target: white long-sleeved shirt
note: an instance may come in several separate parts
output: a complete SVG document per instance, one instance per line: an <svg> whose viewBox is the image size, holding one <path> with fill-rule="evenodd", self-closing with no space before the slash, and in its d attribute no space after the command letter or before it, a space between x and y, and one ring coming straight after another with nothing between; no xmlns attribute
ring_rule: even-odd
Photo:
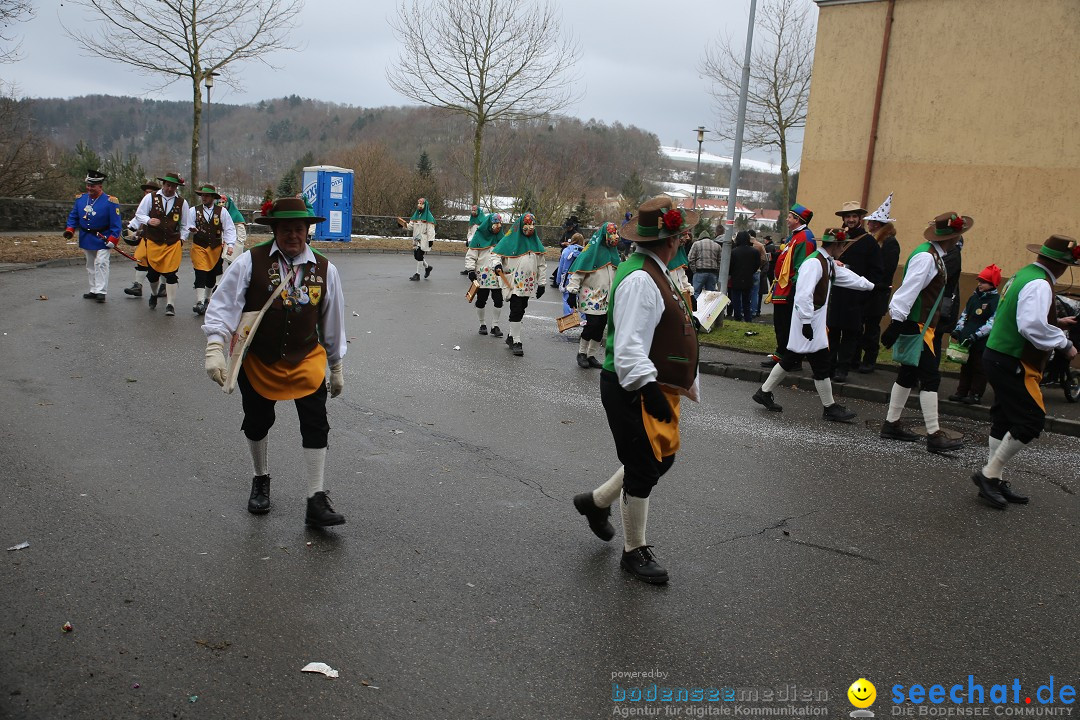
<svg viewBox="0 0 1080 720"><path fill-rule="evenodd" d="M199 213L202 214L206 222L211 223L214 206L207 208L204 204L200 204L189 209L188 213L185 217L185 221L189 235L196 230L196 220ZM220 216L222 228L222 244L225 246L231 246L235 244L236 240L236 230L235 225L228 212L223 208Z"/></svg>
<svg viewBox="0 0 1080 720"><path fill-rule="evenodd" d="M1017 298L1017 328L1020 334L1039 350L1046 351L1068 348L1071 343L1067 333L1060 328L1047 324L1047 318L1051 305L1054 301L1052 284L1056 284L1053 273L1040 263L1035 263L1045 270L1050 278L1050 282L1032 281L1024 285Z"/></svg>
<svg viewBox="0 0 1080 720"><path fill-rule="evenodd" d="M619 383L625 390L634 391L657 379L657 371L649 356L656 328L664 311L664 299L652 278L643 269L629 273L621 280L615 292L614 315L614 364ZM691 389L674 388L694 401L698 401L700 393L699 380L697 376ZM656 262L663 273L667 272L666 265L653 253L639 245L637 251L649 256L646 262ZM678 290L672 282L672 290Z"/></svg>
<svg viewBox="0 0 1080 720"><path fill-rule="evenodd" d="M906 320L914 304L922 290L932 281L938 271L937 263L933 254L926 252L920 252L913 257L909 263L901 285L893 294L889 307L889 313L891 318L898 321ZM942 258L946 253L934 242L930 242L931 247L936 254L936 258Z"/></svg>
<svg viewBox="0 0 1080 720"><path fill-rule="evenodd" d="M794 315L790 327L787 347L793 352L807 354L828 348L827 313L832 286L868 291L874 289L874 284L837 262L825 252L821 252L836 275L829 285L824 303L820 308L814 309L814 291L822 276L822 264L814 257L808 257L800 267L794 298ZM803 335L802 326L808 324L812 326L814 339L808 339Z"/></svg>
<svg viewBox="0 0 1080 720"><path fill-rule="evenodd" d="M181 202L180 221L178 225L181 241L187 240L189 231L187 220L191 211L186 200L174 194L172 197L166 197L160 189L154 193L145 194L135 212L135 220L141 225L148 223L150 219L149 213L152 207L152 195L161 195L164 209L166 213L172 212L176 201Z"/></svg>
<svg viewBox="0 0 1080 720"><path fill-rule="evenodd" d="M212 296L204 318L203 331L209 341L217 340L226 346L239 324L252 274L251 253L245 251L226 270L216 291ZM326 293L319 303L320 321L320 342L326 350L329 365L334 365L346 355L345 317L343 293L338 271L332 263L327 263ZM316 262L315 254L308 247L290 263L288 258L278 247L275 240L271 247L271 257L277 257L287 264L296 265ZM298 285L303 281L299 273L293 282Z"/></svg>

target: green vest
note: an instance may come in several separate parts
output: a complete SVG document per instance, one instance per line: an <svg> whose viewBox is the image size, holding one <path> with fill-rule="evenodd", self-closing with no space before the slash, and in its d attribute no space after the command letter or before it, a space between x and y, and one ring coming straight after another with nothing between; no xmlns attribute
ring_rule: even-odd
<svg viewBox="0 0 1080 720"><path fill-rule="evenodd" d="M931 327L936 327L936 322L940 312L940 303L933 319L927 316L944 287L946 280L946 272L943 261L930 242L924 242L914 249L905 262L904 279L911 261L916 255L922 252L929 252L934 260L937 273L919 294L912 306L907 319L920 323L930 323Z"/></svg>
<svg viewBox="0 0 1080 720"><path fill-rule="evenodd" d="M1019 294L1028 283L1035 281L1052 281L1050 274L1043 268L1034 263L1021 269L1008 284L1004 297L999 302L993 328L986 343L988 348L1013 357L1020 358L1027 342L1019 332L1017 321L1017 306Z"/></svg>

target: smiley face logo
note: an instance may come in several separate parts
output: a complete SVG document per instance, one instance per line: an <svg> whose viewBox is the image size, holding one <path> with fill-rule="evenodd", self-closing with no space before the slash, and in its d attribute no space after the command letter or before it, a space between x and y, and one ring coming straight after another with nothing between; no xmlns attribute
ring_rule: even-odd
<svg viewBox="0 0 1080 720"><path fill-rule="evenodd" d="M854 707L863 709L868 707L873 704L876 699L876 689L874 685L864 678L860 678L850 686L847 693L849 700Z"/></svg>

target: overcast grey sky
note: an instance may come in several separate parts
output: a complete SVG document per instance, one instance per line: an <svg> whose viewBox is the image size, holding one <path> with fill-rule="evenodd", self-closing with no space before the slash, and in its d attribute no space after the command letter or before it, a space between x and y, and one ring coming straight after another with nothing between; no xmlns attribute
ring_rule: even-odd
<svg viewBox="0 0 1080 720"><path fill-rule="evenodd" d="M577 70L581 100L564 112L584 120L592 118L609 123L617 121L656 133L662 144L696 148L695 126L712 127L716 121L706 80L696 71L705 47L721 34L729 34L741 44L745 36L750 0L667 0L553 0L562 13L563 26L576 34L583 53ZM395 10L395 0L308 0L295 33L297 51L276 53L268 58L278 70L256 63L233 66L244 87L238 91L218 82L213 91L212 102L243 104L292 94L348 105L368 107L410 104L387 85L384 68L397 57L399 45L386 20ZM120 63L81 55L59 23L74 27L83 22L81 9L59 0L38 0L36 18L13 29L23 36L22 61L0 68L0 79L15 83L20 97L70 97L88 94L128 95L180 100L190 99L191 86L182 80L158 92L159 78L144 75ZM728 156L732 149L729 142L706 142L705 150ZM779 161L767 152L744 150L746 157Z"/></svg>

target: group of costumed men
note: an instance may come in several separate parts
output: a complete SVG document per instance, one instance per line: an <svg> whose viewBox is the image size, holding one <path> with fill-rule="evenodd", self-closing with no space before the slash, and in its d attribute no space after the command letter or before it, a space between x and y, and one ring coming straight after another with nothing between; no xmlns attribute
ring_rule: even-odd
<svg viewBox="0 0 1080 720"><path fill-rule="evenodd" d="M971 476L981 499L1001 510L1011 503L1025 504L1029 501L1002 478L1002 468L1022 449L1040 435L1045 423L1045 409L1039 384L1051 353L1061 351L1070 359L1077 355L1066 329L1075 324L1077 318L1057 318L1052 287L1068 267L1080 264L1080 247L1072 237L1053 235L1041 245L1026 246L1039 257L1036 262L1021 269L1007 285L991 323L971 319L972 335L980 331L987 340L980 359L994 393L988 462ZM850 422L856 415L833 400L826 320L833 286L869 293L876 285L835 260L837 248L864 233L851 232L862 224L845 221L845 227L826 229L818 245L808 226L814 213L798 203L788 213L790 235L776 262L776 278L772 298L778 352L764 364L773 366L769 376L751 398L771 411L782 411L772 392L804 357L809 361L826 420ZM903 426L900 419L913 388L919 383L919 403L926 431L926 450L936 453L958 450L963 443L940 428L938 401L942 333L936 332L947 276L943 258L974 225L973 218L950 211L934 218L923 231L924 241L908 255L901 283L888 302L889 325L881 335L881 345L893 349L899 368L880 435L884 439L912 442L923 439ZM983 300L1000 281L1000 270L992 265L982 271L972 311L974 317L988 306ZM892 195L877 212L879 227L894 222L888 215ZM837 215L866 214L856 203L847 203ZM964 322L954 332L965 338Z"/></svg>
<svg viewBox="0 0 1080 720"><path fill-rule="evenodd" d="M132 258L135 263L133 283L123 291L129 296L141 298L143 279L148 280L150 288L149 308L156 309L160 297L166 298L165 316L174 316L183 240L192 239L191 257L195 278L196 302L192 309L199 316L206 311L208 297L215 287L224 267L243 253L246 233L243 217L231 199L222 197L213 185L206 184L197 188L200 204L192 208L176 191L186 183L178 173L170 172L157 179L161 185L149 182L142 185L143 196L126 228L120 223L120 207L115 197L102 198L102 184L107 176L91 170L86 177L87 193L78 196L63 236L70 238L77 226L80 233L79 243L87 255L87 266L91 287L84 297L104 303L106 299L110 263L109 250L116 249L120 237L134 248Z"/></svg>

